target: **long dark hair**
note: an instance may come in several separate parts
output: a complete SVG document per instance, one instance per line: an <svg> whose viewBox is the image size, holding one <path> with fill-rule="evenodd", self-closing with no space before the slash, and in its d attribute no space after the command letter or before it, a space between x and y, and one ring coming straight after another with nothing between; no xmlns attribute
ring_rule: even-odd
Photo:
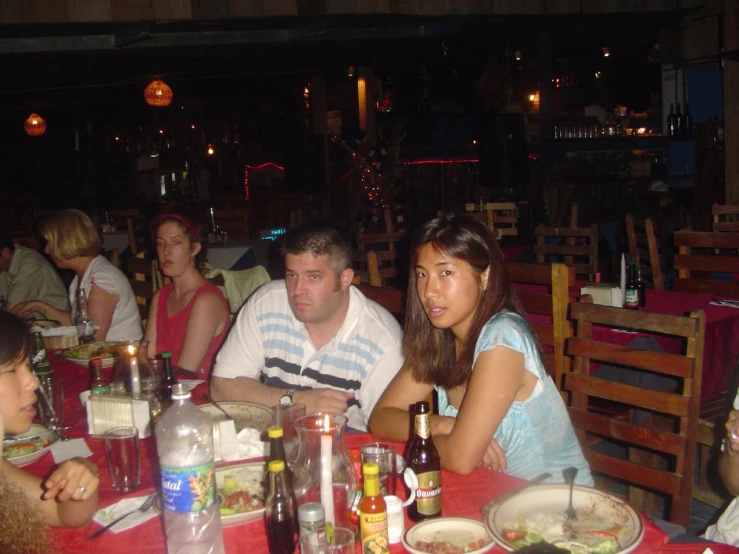
<svg viewBox="0 0 739 554"><path fill-rule="evenodd" d="M165 223L171 222L178 225L189 242L191 246L196 242L200 243L201 247L195 258L195 266L202 274L205 271L207 262L208 244L204 225L201 218L192 210L175 205L164 208L160 214L154 219L150 226L153 245L157 245L157 235L159 227Z"/></svg>
<svg viewBox="0 0 739 554"><path fill-rule="evenodd" d="M417 232L412 246L403 349L406 363L410 368L414 379L420 382L431 383L448 388L458 386L466 382L471 371L475 346L481 330L490 318L502 310L508 310L523 316L524 311L510 283L504 258L493 234L485 224L465 216L452 215L436 218L423 225ZM416 269L420 248L427 244L453 258L468 262L479 279L486 269L490 269L486 289L482 292L464 344L458 358L456 354L455 339L452 329L437 329L431 325L418 296Z"/></svg>
<svg viewBox="0 0 739 554"><path fill-rule="evenodd" d="M32 343L30 331L28 326L21 318L16 315L0 309L0 365L19 362L31 355Z"/></svg>

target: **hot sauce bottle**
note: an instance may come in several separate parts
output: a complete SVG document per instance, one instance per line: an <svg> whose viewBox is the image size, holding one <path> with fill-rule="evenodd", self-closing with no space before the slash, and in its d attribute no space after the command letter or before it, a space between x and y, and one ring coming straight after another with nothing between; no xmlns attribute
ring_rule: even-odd
<svg viewBox="0 0 739 554"><path fill-rule="evenodd" d="M361 552L371 552L375 554L389 554L389 544L387 510L386 503L380 491L378 464L369 462L363 465L364 483L364 494L360 504L359 513L361 548Z"/></svg>
<svg viewBox="0 0 739 554"><path fill-rule="evenodd" d="M441 516L441 487L440 458L431 436L429 405L427 400L415 403L414 435L411 440L408 450L408 466L416 473L419 485L415 501L408 506L408 517L413 521L419 521L430 518Z"/></svg>

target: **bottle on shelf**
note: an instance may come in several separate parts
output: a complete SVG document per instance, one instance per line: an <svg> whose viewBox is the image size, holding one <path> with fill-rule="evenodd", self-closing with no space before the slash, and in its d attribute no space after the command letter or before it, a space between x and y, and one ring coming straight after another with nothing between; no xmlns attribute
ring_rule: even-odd
<svg viewBox="0 0 739 554"><path fill-rule="evenodd" d="M640 265L637 269L637 275L636 279L639 302L639 307L644 309L646 305L646 291L644 282L642 276L641 268Z"/></svg>
<svg viewBox="0 0 739 554"><path fill-rule="evenodd" d="M675 136L680 137L684 136L684 124L683 115L681 111L681 107L680 103L677 103L676 108L675 120L676 122L676 132Z"/></svg>
<svg viewBox="0 0 739 554"><path fill-rule="evenodd" d="M677 136L677 124L676 117L674 111L674 104L670 103L670 111L667 120L668 136L673 137Z"/></svg>
<svg viewBox="0 0 739 554"><path fill-rule="evenodd" d="M171 404L172 398L172 390L177 381L173 371L172 364L171 352L167 351L162 353L162 374L160 386L160 396L165 404Z"/></svg>
<svg viewBox="0 0 739 554"><path fill-rule="evenodd" d="M414 414L414 433L408 449L408 465L416 474L419 484L415 501L408 506L408 516L413 522L441 516L441 487L440 458L431 436L429 405L427 401L422 401L415 404Z"/></svg>
<svg viewBox="0 0 739 554"><path fill-rule="evenodd" d="M686 102L685 106L685 110L683 116L684 123L683 128L684 136L689 138L692 137L693 131L693 117L690 111L689 103Z"/></svg>
<svg viewBox="0 0 739 554"><path fill-rule="evenodd" d="M265 514L269 554L293 554L296 547L299 531L297 509L297 503L292 488L288 486L284 471L285 463L281 460L269 461L269 493L265 501Z"/></svg>
<svg viewBox="0 0 739 554"><path fill-rule="evenodd" d="M94 358L89 361L90 374L91 378L90 383L90 391L91 395L107 395L109 392L109 383L105 378L103 372L102 358Z"/></svg>
<svg viewBox="0 0 739 554"><path fill-rule="evenodd" d="M376 554L389 554L389 543L387 509L386 503L381 493L379 481L379 469L376 463L371 462L363 464L364 488L364 494L359 508L361 548L361 552L372 552Z"/></svg>
<svg viewBox="0 0 739 554"><path fill-rule="evenodd" d="M89 315L85 291L83 287L78 287L76 295L76 309L75 324L77 328L79 343L82 344L86 344L94 342L94 328L93 323Z"/></svg>
<svg viewBox="0 0 739 554"><path fill-rule="evenodd" d="M628 265L627 277L624 298L624 307L630 309L638 309L640 306L639 295L639 291L637 283L636 268L636 264L634 261L630 261Z"/></svg>
<svg viewBox="0 0 739 554"><path fill-rule="evenodd" d="M155 427L156 443L159 455L164 523L168 552L187 552L191 554L225 554L218 503L216 498L213 429L211 417L190 402L190 393L184 383L176 383L172 389L172 404L161 416Z"/></svg>

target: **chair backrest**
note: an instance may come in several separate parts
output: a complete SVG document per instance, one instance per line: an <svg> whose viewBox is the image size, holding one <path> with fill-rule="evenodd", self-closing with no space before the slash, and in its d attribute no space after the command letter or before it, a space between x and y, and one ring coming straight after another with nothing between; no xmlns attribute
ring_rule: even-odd
<svg viewBox="0 0 739 554"><path fill-rule="evenodd" d="M576 275L582 275L591 281L595 279L595 274L598 270L598 225L580 228L560 227L547 227L540 225L533 230L536 237L536 243L533 247L533 252L536 256L537 263L549 262L548 257L552 256L569 266L574 267ZM574 239L575 244L568 244L570 239Z"/></svg>
<svg viewBox="0 0 739 554"><path fill-rule="evenodd" d="M406 310L405 291L395 287L377 287L362 283L355 286L368 298L378 303L399 319L402 320Z"/></svg>
<svg viewBox="0 0 739 554"><path fill-rule="evenodd" d="M739 281L711 279L710 276L696 276L691 272L739 274L739 232L700 232L685 230L681 230L674 233L674 243L679 252L673 256L673 266L678 272L677 278L673 282L673 289L677 291L698 292L710 294L739 297Z"/></svg>
<svg viewBox="0 0 739 554"><path fill-rule="evenodd" d="M149 309L154 292L154 269L153 262L145 257L145 253L141 252L136 255L128 258L126 266L129 274L129 282L135 295L142 321L145 322L148 316Z"/></svg>
<svg viewBox="0 0 739 554"><path fill-rule="evenodd" d="M633 448L654 451L669 459L665 468L657 469L625 460L616 453L603 450L585 449L585 455L592 470L637 486L662 492L671 498L668 519L685 527L689 526L701 384L701 377L706 317L701 309L685 317L607 307L585 302L575 302L570 305L572 319L576 326L576 335L568 340L567 353L574 357L573 369L565 376L565 386L572 394L569 415L582 445L586 445L593 436L605 438ZM681 355L635 349L627 346L592 340L593 325L598 325L672 336L685 340L685 353ZM612 364L677 378L683 384L674 392L657 391L604 379L591 374L591 362ZM599 413L596 406L603 400L630 408L648 410L656 418L669 424L647 427Z"/></svg>
<svg viewBox="0 0 739 554"><path fill-rule="evenodd" d="M720 232L739 232L739 205L723 205L714 203L712 207L713 225L713 231Z"/></svg>
<svg viewBox="0 0 739 554"><path fill-rule="evenodd" d="M112 263L115 267L120 269L120 252L118 248L112 248L114 249L106 250L102 251L101 254Z"/></svg>
<svg viewBox="0 0 739 554"><path fill-rule="evenodd" d="M514 235L518 235L518 216L517 207L515 202L489 202L483 204L483 211L478 211L479 205L472 203L466 203L465 206L466 215L484 221L499 240L503 236Z"/></svg>
<svg viewBox="0 0 739 554"><path fill-rule="evenodd" d="M397 285L398 272L396 262L398 255L397 243L406 237L405 231L390 233L368 234L357 234L358 250L353 251L353 259L359 266L355 272L358 279L355 278L355 283L367 282L372 286L386 286Z"/></svg>
<svg viewBox="0 0 739 554"><path fill-rule="evenodd" d="M572 335L568 318L569 288L574 286L575 278L574 269L561 263L545 264L507 262L509 275L518 297L527 313L527 320L543 348L543 362L548 373L553 379L557 387L561 389L564 374L569 371L569 360L565 355L565 340ZM542 285L534 290L527 289L526 285Z"/></svg>
<svg viewBox="0 0 739 554"><path fill-rule="evenodd" d="M226 270L219 268L208 268L203 275L213 284L220 288L229 304L231 314L236 314L252 293L263 284L271 280L267 270L262 266L258 265L252 268L244 270Z"/></svg>
<svg viewBox="0 0 739 554"><path fill-rule="evenodd" d="M629 214L625 218L629 254L631 258L642 270L642 278L646 284L657 290L664 290L664 277L662 271L662 265L660 257L660 249L656 236L653 222L651 218L645 218Z"/></svg>

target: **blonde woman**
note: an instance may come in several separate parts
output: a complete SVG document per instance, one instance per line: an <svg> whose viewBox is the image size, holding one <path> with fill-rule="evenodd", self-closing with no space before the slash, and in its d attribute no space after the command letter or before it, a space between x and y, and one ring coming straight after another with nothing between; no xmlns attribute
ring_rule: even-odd
<svg viewBox="0 0 739 554"><path fill-rule="evenodd" d="M142 339L142 326L136 299L128 281L122 272L101 255L101 239L93 223L85 213L75 209L67 209L59 212L42 221L39 226L40 233L48 243L45 250L57 267L74 270L75 276L69 288L70 311L61 310L47 303L36 300L17 304L9 309L24 318L35 312L41 313L45 318L59 321L64 325L72 325L76 315L76 298L78 288L84 288L90 317L97 329L94 336L96 341L129 341Z"/></svg>

